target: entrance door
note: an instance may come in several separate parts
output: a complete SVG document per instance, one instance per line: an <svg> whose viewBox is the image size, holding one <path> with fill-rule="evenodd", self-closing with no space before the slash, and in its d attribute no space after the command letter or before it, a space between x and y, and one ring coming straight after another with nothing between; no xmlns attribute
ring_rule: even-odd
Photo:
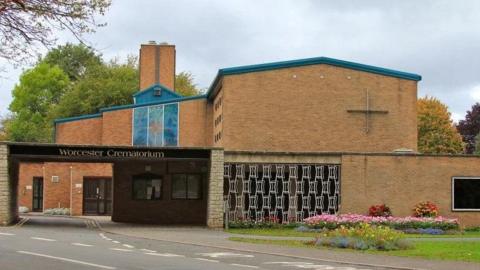
<svg viewBox="0 0 480 270"><path fill-rule="evenodd" d="M40 212L43 211L43 177L34 177L33 180L33 189L32 196L33 194L32 205L32 211L36 212Z"/></svg>
<svg viewBox="0 0 480 270"><path fill-rule="evenodd" d="M84 178L83 201L83 215L111 215L112 195L112 187L110 178Z"/></svg>

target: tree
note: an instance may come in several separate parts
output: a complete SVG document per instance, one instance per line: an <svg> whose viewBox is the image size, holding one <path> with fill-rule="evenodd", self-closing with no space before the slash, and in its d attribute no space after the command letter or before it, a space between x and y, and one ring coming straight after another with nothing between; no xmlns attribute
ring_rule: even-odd
<svg viewBox="0 0 480 270"><path fill-rule="evenodd" d="M480 102L473 105L471 110L467 112L464 120L460 120L457 126L457 129L462 136L463 140L466 144L465 152L468 154L472 154L475 150L475 146L476 142L475 137L480 131Z"/></svg>
<svg viewBox="0 0 480 270"><path fill-rule="evenodd" d="M65 93L62 97L58 105L52 108L49 118L59 118L75 116L86 114L97 113L100 108L134 103L132 95L138 90L138 72L135 64L136 60L130 58L127 63L122 64L115 60L105 65L97 65L90 68L81 79L74 83L71 90Z"/></svg>
<svg viewBox="0 0 480 270"><path fill-rule="evenodd" d="M5 115L7 116L0 117L0 141L7 141L8 139L7 133L6 130L6 126L11 119L11 115Z"/></svg>
<svg viewBox="0 0 480 270"><path fill-rule="evenodd" d="M423 153L452 154L461 153L463 149L462 141L461 137L454 126L448 111L448 107L435 98L427 96L427 97L419 99L417 103L418 121L418 150Z"/></svg>
<svg viewBox="0 0 480 270"><path fill-rule="evenodd" d="M1 57L17 64L23 62L37 52L39 47L50 47L55 44L56 38L51 34L56 30L66 30L73 34L79 41L84 42L83 35L86 33L94 32L96 28L105 25L97 23L96 18L100 15L104 15L111 3L111 0L84 0L80 1L76 0L2 0L0 3L0 57Z"/></svg>
<svg viewBox="0 0 480 270"><path fill-rule="evenodd" d="M474 154L476 155L480 155L480 131L475 137L475 150Z"/></svg>
<svg viewBox="0 0 480 270"><path fill-rule="evenodd" d="M68 76L57 66L52 66L46 63L40 63L35 67L22 73L19 84L17 84L12 92L13 96L13 100L8 108L13 113L13 117L6 126L7 133L10 140L17 141L42 142L47 142L51 141L51 135L52 119L47 117L52 106L59 103L60 99L70 84Z"/></svg>
<svg viewBox="0 0 480 270"><path fill-rule="evenodd" d="M96 54L94 50L88 47L83 44L75 44L67 43L67 44L59 46L49 51L44 58L40 60L53 66L56 65L62 69L69 77L70 81L75 81L79 79L84 75L88 68L102 64L102 60L100 55Z"/></svg>
<svg viewBox="0 0 480 270"><path fill-rule="evenodd" d="M189 72L183 71L175 76L175 91L184 96L193 96L201 94L202 92L197 86L194 82L194 78L192 74Z"/></svg>

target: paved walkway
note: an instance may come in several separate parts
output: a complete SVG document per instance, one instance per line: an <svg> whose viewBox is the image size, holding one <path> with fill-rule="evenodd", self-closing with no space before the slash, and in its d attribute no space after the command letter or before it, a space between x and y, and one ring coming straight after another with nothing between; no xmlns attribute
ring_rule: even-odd
<svg viewBox="0 0 480 270"><path fill-rule="evenodd" d="M327 262L335 262L361 264L368 266L378 266L396 269L421 269L444 270L458 269L467 270L480 270L480 265L475 263L458 262L448 261L428 260L416 258L381 255L375 255L356 252L333 250L289 247L285 246L234 242L227 239L232 236L249 237L245 235L236 235L224 232L223 230L213 230L202 227L191 227L187 226L183 227L175 227L152 225L137 225L111 222L108 217L87 217L96 220L104 231L112 233L142 238L174 242L209 247L217 247L240 251L244 251L278 255L306 259L310 259ZM282 237L276 239L285 239ZM269 237L267 239L274 239Z"/></svg>

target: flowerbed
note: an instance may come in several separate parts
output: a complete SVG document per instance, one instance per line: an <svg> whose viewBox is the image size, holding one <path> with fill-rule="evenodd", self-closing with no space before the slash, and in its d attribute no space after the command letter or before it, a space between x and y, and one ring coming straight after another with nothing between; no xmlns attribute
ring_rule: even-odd
<svg viewBox="0 0 480 270"><path fill-rule="evenodd" d="M414 229L439 229L444 231L451 230L459 230L458 219L451 219L440 217L377 217L353 214L344 214L342 215L319 215L304 219L304 222L308 227L316 229L321 229L325 228L331 230L339 228L342 226L349 228L358 226L363 223L380 226L384 226L399 230Z"/></svg>
<svg viewBox="0 0 480 270"><path fill-rule="evenodd" d="M43 212L44 215L70 215L70 209L68 208L51 208L49 209L45 209Z"/></svg>
<svg viewBox="0 0 480 270"><path fill-rule="evenodd" d="M316 245L340 248L348 248L362 250L372 249L375 250L393 250L406 249L412 246L407 240L403 239L403 233L388 227L382 226L375 226L365 223L361 223L356 227L352 227L348 228L343 226L334 230L325 233L316 239L315 243Z"/></svg>

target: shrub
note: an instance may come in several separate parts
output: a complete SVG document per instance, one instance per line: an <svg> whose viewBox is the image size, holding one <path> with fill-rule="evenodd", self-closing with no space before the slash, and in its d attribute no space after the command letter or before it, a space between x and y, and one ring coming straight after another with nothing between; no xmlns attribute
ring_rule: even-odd
<svg viewBox="0 0 480 270"><path fill-rule="evenodd" d="M248 229L249 228L295 228L299 226L299 224L297 223L290 223L284 224L280 223L276 220L273 220L267 219L263 221L258 221L247 219L240 219L242 220L232 221L228 222L230 228Z"/></svg>
<svg viewBox="0 0 480 270"><path fill-rule="evenodd" d="M425 201L418 204L417 204L413 210L413 215L416 217L436 217L438 214L438 207L433 203L429 201Z"/></svg>
<svg viewBox="0 0 480 270"><path fill-rule="evenodd" d="M377 250L392 250L405 249L411 247L411 245L407 240L403 239L404 234L384 226L375 226L365 223L360 223L359 226L349 228L342 226L334 230L328 232L317 238L316 245L342 248L346 248L362 250L372 249Z"/></svg>
<svg viewBox="0 0 480 270"><path fill-rule="evenodd" d="M43 211L44 215L70 215L70 209L68 208L49 208L51 209L46 209Z"/></svg>
<svg viewBox="0 0 480 270"><path fill-rule="evenodd" d="M426 229L430 228L434 229L451 230L458 230L459 226L457 219L449 219L441 217L430 218L426 217L422 218L418 217L406 217L402 218L398 217L376 217L353 214L344 214L342 215L319 215L305 219L304 221L306 226L317 229L328 229L330 230L338 228L342 226L349 228L358 226L362 223L367 223L373 225L390 227L390 228L399 230L410 229Z"/></svg>
<svg viewBox="0 0 480 270"><path fill-rule="evenodd" d="M425 229L421 228L415 229L412 228L410 229L401 230L405 233L412 234L421 234L438 235L442 235L447 233L444 230L440 229L429 228Z"/></svg>
<svg viewBox="0 0 480 270"><path fill-rule="evenodd" d="M473 226L475 227L471 227L465 228L465 231L470 232L480 232L480 226Z"/></svg>
<svg viewBox="0 0 480 270"><path fill-rule="evenodd" d="M384 204L380 204L382 205L374 205L369 208L369 216L380 216L385 217L392 216L392 213L389 207Z"/></svg>

